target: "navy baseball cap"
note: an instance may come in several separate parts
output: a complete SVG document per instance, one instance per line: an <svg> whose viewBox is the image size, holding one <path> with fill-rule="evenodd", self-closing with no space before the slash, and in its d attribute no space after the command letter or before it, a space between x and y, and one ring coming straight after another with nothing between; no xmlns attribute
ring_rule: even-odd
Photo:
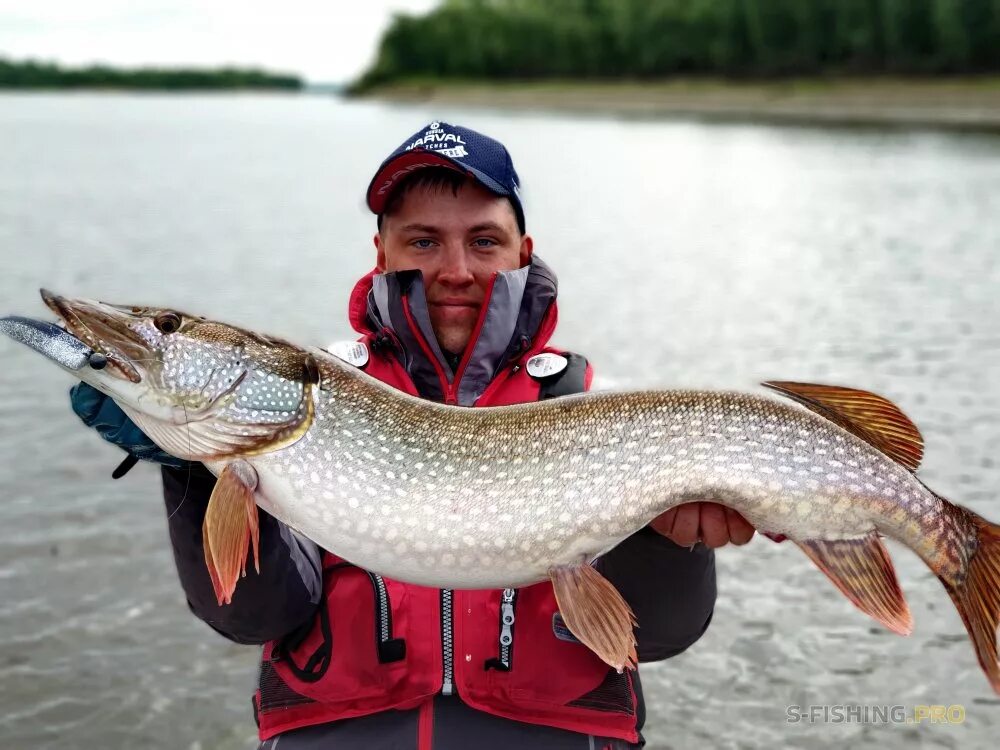
<svg viewBox="0 0 1000 750"><path fill-rule="evenodd" d="M373 213L382 214L389 196L402 179L420 169L430 167L443 167L455 170L471 177L495 194L507 197L513 206L520 229L524 231L525 221L519 194L519 180L508 151L500 142L473 130L439 121L434 121L401 144L379 167L367 190L367 204Z"/></svg>

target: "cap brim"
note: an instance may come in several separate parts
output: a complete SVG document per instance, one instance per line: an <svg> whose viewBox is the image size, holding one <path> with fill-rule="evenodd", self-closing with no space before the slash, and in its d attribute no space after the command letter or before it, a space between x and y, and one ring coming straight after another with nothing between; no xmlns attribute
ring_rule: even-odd
<svg viewBox="0 0 1000 750"><path fill-rule="evenodd" d="M432 167L442 167L449 168L472 177L491 191L499 195L508 196L510 192L497 182L477 169L472 168L459 161L425 149L413 149L385 162L372 179L367 192L367 203L373 213L380 214L384 211L385 203L400 180L417 170Z"/></svg>

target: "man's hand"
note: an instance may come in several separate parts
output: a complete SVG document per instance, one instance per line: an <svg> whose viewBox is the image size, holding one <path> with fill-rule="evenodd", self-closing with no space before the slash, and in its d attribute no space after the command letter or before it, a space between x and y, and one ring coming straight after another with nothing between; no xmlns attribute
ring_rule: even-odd
<svg viewBox="0 0 1000 750"><path fill-rule="evenodd" d="M71 404L74 411L87 426L95 429L103 439L121 448L136 458L156 462L175 468L185 467L190 463L166 453L139 429L113 400L87 383L79 382L70 390Z"/></svg>
<svg viewBox="0 0 1000 750"><path fill-rule="evenodd" d="M694 502L675 507L660 515L650 523L651 527L677 544L683 546L690 546L699 541L711 548L717 548L730 543L737 545L745 544L754 536L755 528L736 511L720 504L708 502Z"/></svg>

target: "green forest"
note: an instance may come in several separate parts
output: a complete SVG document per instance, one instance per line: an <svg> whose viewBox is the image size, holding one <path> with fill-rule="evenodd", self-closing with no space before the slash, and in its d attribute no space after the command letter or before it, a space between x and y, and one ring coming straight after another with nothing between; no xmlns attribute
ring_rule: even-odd
<svg viewBox="0 0 1000 750"><path fill-rule="evenodd" d="M125 89L198 90L241 89L272 89L295 90L302 88L303 81L295 76L277 75L254 69L223 68L219 69L156 68L122 69L99 65L79 68L65 68L51 63L30 61L14 62L0 58L0 88Z"/></svg>
<svg viewBox="0 0 1000 750"><path fill-rule="evenodd" d="M1000 0L544 0L449 0L425 15L397 15L382 38L374 64L352 87L355 92L407 79L520 80L545 79L659 79L675 76L710 76L742 79L814 76L934 75L1000 73Z"/></svg>

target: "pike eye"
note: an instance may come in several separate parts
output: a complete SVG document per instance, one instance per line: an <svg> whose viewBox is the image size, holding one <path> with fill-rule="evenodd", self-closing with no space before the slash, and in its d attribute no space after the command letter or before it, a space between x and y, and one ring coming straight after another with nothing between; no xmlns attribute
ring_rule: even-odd
<svg viewBox="0 0 1000 750"><path fill-rule="evenodd" d="M181 317L176 313L170 312L158 314L154 320L155 327L163 334L170 334L175 332L180 328L181 322Z"/></svg>

